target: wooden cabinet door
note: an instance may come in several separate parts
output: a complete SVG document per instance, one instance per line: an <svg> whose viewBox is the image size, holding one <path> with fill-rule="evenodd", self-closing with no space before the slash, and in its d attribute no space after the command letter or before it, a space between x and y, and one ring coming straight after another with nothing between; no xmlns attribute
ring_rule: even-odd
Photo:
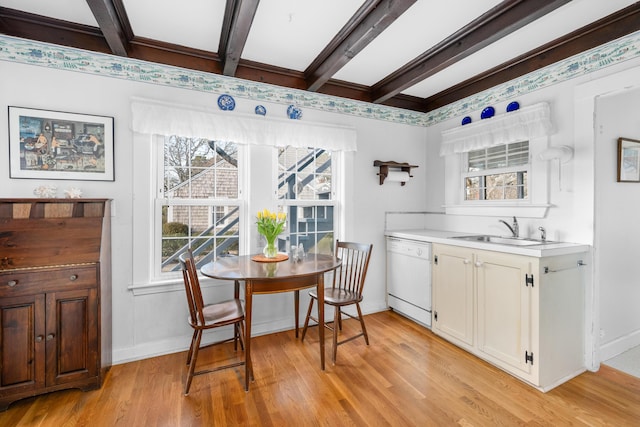
<svg viewBox="0 0 640 427"><path fill-rule="evenodd" d="M48 387L97 376L98 372L98 311L97 290L93 288L70 291L47 293L46 298L46 346L47 368L46 385Z"/></svg>
<svg viewBox="0 0 640 427"><path fill-rule="evenodd" d="M477 348L495 361L502 362L503 368L513 371L513 367L524 373L531 373L532 363L528 361L528 357L533 351L531 347L531 316L532 312L531 301L532 284L527 283L527 275L532 273L532 264L530 258L495 252L477 251L476 256L477 300Z"/></svg>
<svg viewBox="0 0 640 427"><path fill-rule="evenodd" d="M468 249L459 247L442 245L434 245L433 284L433 327L434 332L462 343L472 346L474 342L474 306L473 253Z"/></svg>
<svg viewBox="0 0 640 427"><path fill-rule="evenodd" d="M44 387L45 379L45 299L43 294L38 294L0 299L0 399L14 394L31 392Z"/></svg>

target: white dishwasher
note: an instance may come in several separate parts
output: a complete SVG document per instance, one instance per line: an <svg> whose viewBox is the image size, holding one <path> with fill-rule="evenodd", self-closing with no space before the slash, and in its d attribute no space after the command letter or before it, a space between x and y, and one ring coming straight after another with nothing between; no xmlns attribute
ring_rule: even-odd
<svg viewBox="0 0 640 427"><path fill-rule="evenodd" d="M387 237L387 274L386 279L388 299L388 306L394 310L413 319L427 327L431 327L431 243L427 242L391 237Z"/></svg>

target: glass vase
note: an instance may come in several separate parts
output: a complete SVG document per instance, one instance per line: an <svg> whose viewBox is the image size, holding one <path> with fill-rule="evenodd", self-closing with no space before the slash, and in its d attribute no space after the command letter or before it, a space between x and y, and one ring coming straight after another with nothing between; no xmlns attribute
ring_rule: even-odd
<svg viewBox="0 0 640 427"><path fill-rule="evenodd" d="M275 244L275 239L271 241L267 241L267 243L263 250L263 255L267 258L276 258L278 252L277 248Z"/></svg>

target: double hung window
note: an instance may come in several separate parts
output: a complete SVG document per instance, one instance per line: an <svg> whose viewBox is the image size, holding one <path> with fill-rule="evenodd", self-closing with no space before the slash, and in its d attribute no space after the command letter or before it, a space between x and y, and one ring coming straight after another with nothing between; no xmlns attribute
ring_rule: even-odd
<svg viewBox="0 0 640 427"><path fill-rule="evenodd" d="M464 191L464 201L528 200L529 196L529 143L525 141L501 145L468 152L465 169L463 173Z"/></svg>
<svg viewBox="0 0 640 427"><path fill-rule="evenodd" d="M240 229L239 225L240 217L238 147L235 143L215 141L206 139L188 138L172 135L164 138L163 156L158 175L158 196L156 200L156 216L162 230L158 230L160 241L156 248L159 252L157 271L162 273L180 270L178 257L191 247L199 265L221 256L239 254Z"/></svg>
<svg viewBox="0 0 640 427"><path fill-rule="evenodd" d="M325 253L330 254L333 250L334 235L336 228L335 218L337 205L336 188L334 176L338 154L322 148L314 147L303 148L288 146L283 148L278 148L277 190L279 207L287 213L287 237L280 242L280 250L286 250L287 245L302 245L306 252Z"/></svg>

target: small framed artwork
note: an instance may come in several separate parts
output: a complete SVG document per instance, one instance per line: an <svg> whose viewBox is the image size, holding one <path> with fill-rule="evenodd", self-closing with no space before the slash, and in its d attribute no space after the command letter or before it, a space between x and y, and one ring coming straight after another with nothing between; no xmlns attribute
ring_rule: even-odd
<svg viewBox="0 0 640 427"><path fill-rule="evenodd" d="M114 118L110 117L9 106L9 143L10 177L17 178L105 181L114 181Z"/></svg>
<svg viewBox="0 0 640 427"><path fill-rule="evenodd" d="M618 139L618 157L617 180L619 182L640 182L640 140L636 140L622 137Z"/></svg>

